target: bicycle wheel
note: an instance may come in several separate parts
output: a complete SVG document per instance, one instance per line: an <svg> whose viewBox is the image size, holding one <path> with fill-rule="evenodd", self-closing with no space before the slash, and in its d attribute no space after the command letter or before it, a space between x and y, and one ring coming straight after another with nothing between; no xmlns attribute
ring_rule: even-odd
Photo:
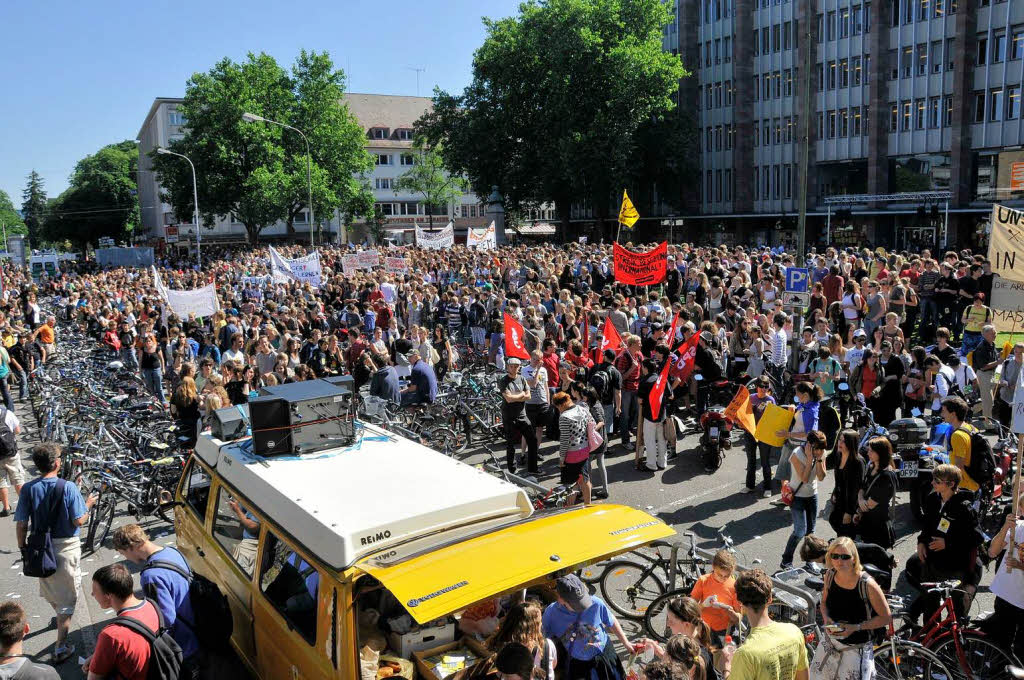
<svg viewBox="0 0 1024 680"><path fill-rule="evenodd" d="M932 649L952 672L951 678L958 680L970 679L975 680L1008 680L1012 677L1006 667L1016 663L1014 658L980 633L967 631L961 633L963 658L958 653L955 636L949 635L938 642Z"/></svg>
<svg viewBox="0 0 1024 680"><path fill-rule="evenodd" d="M447 427L433 427L424 431L422 435L428 446L449 456L458 459L461 457L461 453L466 449L459 451L459 437L455 431Z"/></svg>
<svg viewBox="0 0 1024 680"><path fill-rule="evenodd" d="M605 600L617 614L632 619L641 619L652 602L665 591L665 585L653 572L653 566L622 560L609 563L600 580L600 590Z"/></svg>
<svg viewBox="0 0 1024 680"><path fill-rule="evenodd" d="M468 416L454 413L449 417L447 425L454 431L457 436L457 447L456 452L460 454L465 452L472 445L472 424Z"/></svg>
<svg viewBox="0 0 1024 680"><path fill-rule="evenodd" d="M113 521L117 502L116 497L109 493L103 493L93 506L85 543L83 547L86 552L93 552L101 547L108 535Z"/></svg>
<svg viewBox="0 0 1024 680"><path fill-rule="evenodd" d="M874 649L874 661L877 680L949 680L953 676L941 659L932 651L917 643L897 639L894 643L886 642Z"/></svg>
<svg viewBox="0 0 1024 680"><path fill-rule="evenodd" d="M675 597L689 596L693 584L684 584L684 587L667 592L654 599L647 608L644 614L643 624L646 635L663 643L671 636L667 623L668 605Z"/></svg>

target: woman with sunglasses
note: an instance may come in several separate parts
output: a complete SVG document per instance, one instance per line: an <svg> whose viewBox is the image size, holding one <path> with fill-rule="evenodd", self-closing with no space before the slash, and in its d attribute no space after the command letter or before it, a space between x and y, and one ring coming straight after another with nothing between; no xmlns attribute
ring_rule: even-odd
<svg viewBox="0 0 1024 680"><path fill-rule="evenodd" d="M831 543L826 558L827 571L825 575L820 607L826 630L815 652L810 667L810 676L818 678L874 678L873 644L870 631L886 628L893 619L882 588L863 570L853 539L841 536Z"/></svg>

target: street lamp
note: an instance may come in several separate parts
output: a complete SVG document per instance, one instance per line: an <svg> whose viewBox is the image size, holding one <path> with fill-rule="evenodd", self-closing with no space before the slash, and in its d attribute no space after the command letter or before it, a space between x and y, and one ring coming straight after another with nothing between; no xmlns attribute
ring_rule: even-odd
<svg viewBox="0 0 1024 680"><path fill-rule="evenodd" d="M194 204L194 218L196 234L197 248L197 264L201 272L201 245L197 187L195 166L187 156L174 152L162 147L157 147L156 152L160 154L176 156L185 159L189 164L191 168L193 176Z"/></svg>
<svg viewBox="0 0 1024 680"><path fill-rule="evenodd" d="M246 112L241 115L243 120L249 122L262 122L276 125L293 131L299 134L303 139L305 143L307 151L307 179L309 204L310 236L311 247L315 247L314 236L314 211L312 197L311 170L311 154L308 139L302 131L290 125L271 120L255 114Z"/></svg>

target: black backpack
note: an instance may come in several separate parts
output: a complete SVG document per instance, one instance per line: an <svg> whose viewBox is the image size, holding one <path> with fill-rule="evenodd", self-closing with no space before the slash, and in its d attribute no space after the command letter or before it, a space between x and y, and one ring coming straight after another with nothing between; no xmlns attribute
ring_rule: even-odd
<svg viewBox="0 0 1024 680"><path fill-rule="evenodd" d="M6 459L14 456L18 454L17 442L15 434L6 423L7 408L0 406L0 459Z"/></svg>
<svg viewBox="0 0 1024 680"><path fill-rule="evenodd" d="M610 379L607 370L595 369L590 377L589 382L590 386L594 388L597 393L600 402L604 403L610 389Z"/></svg>
<svg viewBox="0 0 1024 680"><path fill-rule="evenodd" d="M155 633L148 626L133 618L122 616L117 617L108 625L117 625L128 629L140 635L148 642L150 649L150 656L147 676L148 680L178 680L183 660L183 653L181 648L171 635L165 624L165 619L159 608L153 600L147 599L157 612L158 618L158 628Z"/></svg>
<svg viewBox="0 0 1024 680"><path fill-rule="evenodd" d="M185 570L173 563L154 559L143 568L142 572L155 568L163 568L179 574L189 582L189 600L192 607L194 622L178 617L194 634L204 648L212 650L223 650L227 648L233 629L232 615L227 597L222 593L217 585L201 574L190 570Z"/></svg>
<svg viewBox="0 0 1024 680"><path fill-rule="evenodd" d="M970 461L966 468L968 475L977 483L981 489L989 489L993 485L997 465L993 452L989 443L979 431L971 432L961 426L962 430L970 435Z"/></svg>

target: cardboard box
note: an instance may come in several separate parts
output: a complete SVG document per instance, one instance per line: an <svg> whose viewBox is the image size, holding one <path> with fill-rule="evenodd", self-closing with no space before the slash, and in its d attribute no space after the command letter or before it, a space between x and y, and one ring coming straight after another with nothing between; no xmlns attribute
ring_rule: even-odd
<svg viewBox="0 0 1024 680"><path fill-rule="evenodd" d="M388 636L389 647L399 656L407 659L411 658L413 653L422 650L433 648L453 642L455 638L455 622L449 622L442 625L429 627L425 626L417 628L403 635L391 632Z"/></svg>
<svg viewBox="0 0 1024 680"><path fill-rule="evenodd" d="M418 651L413 653L413 658L418 672L422 680L440 680L461 669L450 669L450 671L439 674L435 671L435 666L426 660L430 658L448 653L470 652L474 658L465 665L469 667L488 656L486 649L478 642L470 638L463 638L458 641L443 645L435 648Z"/></svg>

